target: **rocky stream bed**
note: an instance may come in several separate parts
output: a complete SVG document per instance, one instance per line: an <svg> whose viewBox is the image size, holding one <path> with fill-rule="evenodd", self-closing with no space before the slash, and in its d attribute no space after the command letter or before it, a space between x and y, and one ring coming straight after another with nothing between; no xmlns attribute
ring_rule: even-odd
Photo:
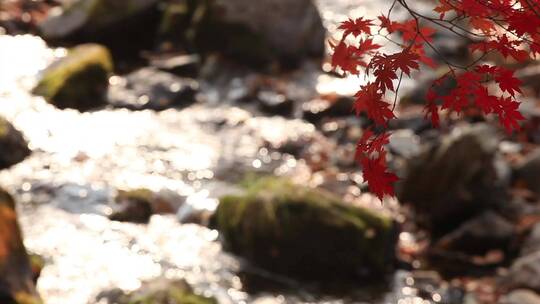
<svg viewBox="0 0 540 304"><path fill-rule="evenodd" d="M329 72L324 57L324 40L346 16L377 15L386 10L380 1L329 0L307 1L260 1L275 6L278 17L300 12L308 26L299 29L285 22L272 29L264 12L246 10L251 20L231 14L235 31L239 21L262 30L262 37L243 30L222 41L236 46L247 39L263 39L272 52L249 48L219 48L204 43L204 25L215 26L213 21L197 21L197 36L188 42L188 54L177 51L186 41L173 40L183 8L198 10L197 1L132 1L143 8L137 20L155 21L155 10L166 16L152 34L153 51L145 50L146 31L139 31L141 46L135 44L126 24L126 38L109 24L115 14L89 15L82 21L58 9L70 1L8 1L0 3L0 152L0 186L12 195L0 191L0 262L0 303L37 304L32 279L44 304L141 303L238 304L333 303L413 304L420 303L486 303L517 304L540 303L540 218L540 137L538 105L532 97L522 107L528 119L521 133L510 136L498 129L491 119L452 118L438 131L426 123L416 101L425 87L424 76L403 83L403 97L389 146L391 166L401 178L397 197L381 202L370 193L354 160L354 144L370 121L351 114L352 94L365 79L343 78ZM436 42L461 61L460 41L438 36ZM527 84L531 91L538 89L532 63ZM14 209L31 259L20 245ZM237 0L227 3L235 13L249 2ZM118 2L83 0L79 3L105 3L111 11ZM237 64L239 56L250 65ZM95 32L105 33L94 41Z"/></svg>

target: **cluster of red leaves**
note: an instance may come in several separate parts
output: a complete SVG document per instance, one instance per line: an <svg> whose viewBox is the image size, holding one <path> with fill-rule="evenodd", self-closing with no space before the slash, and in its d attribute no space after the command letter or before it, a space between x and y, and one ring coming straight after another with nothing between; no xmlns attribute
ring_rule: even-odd
<svg viewBox="0 0 540 304"><path fill-rule="evenodd" d="M371 78L356 94L354 109L358 115L363 113L380 129L386 130L389 120L395 118L396 97L403 75L410 77L412 72L424 66L435 67L435 61L426 55L426 47L437 51L432 43L435 30L422 24L429 23L441 29L464 37L475 42L470 45L470 53L480 52L481 57L465 67L455 65L443 59L444 63L449 66L449 72L434 82L426 97L425 113L435 127L439 125L441 111L461 113L473 106L483 113L496 115L504 128L510 133L519 128L519 121L525 119L518 110L519 104L515 95L521 92L521 82L514 75L513 71L504 67L487 64L481 61L488 53L498 53L505 59L522 62L540 54L540 0L440 0L434 10L440 18L426 16L416 12L403 0L395 0L387 16L379 16L377 20L361 18L343 21L339 28L343 33L341 40L330 43L334 51L331 64L339 72L355 75L365 74ZM389 141L389 131L375 133L369 128L364 133L357 145L356 159L363 169L363 175L371 191L381 199L385 196L394 194L393 185L398 179L387 167L385 146ZM390 19L391 9L398 3L410 13L412 19L401 22ZM378 36L400 46L400 51L392 53L384 52L383 46L374 42ZM439 97L437 88L449 79L455 84L447 94ZM384 100L390 91L395 94L393 103ZM456 22L468 22L468 27L459 26ZM400 42L393 40L397 36Z"/></svg>

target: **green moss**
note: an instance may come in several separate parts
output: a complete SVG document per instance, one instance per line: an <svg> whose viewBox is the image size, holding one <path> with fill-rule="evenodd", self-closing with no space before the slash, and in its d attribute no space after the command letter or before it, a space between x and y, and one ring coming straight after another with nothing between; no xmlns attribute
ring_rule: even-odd
<svg viewBox="0 0 540 304"><path fill-rule="evenodd" d="M2 138L9 134L10 126L9 122L4 118L0 116L0 138Z"/></svg>
<svg viewBox="0 0 540 304"><path fill-rule="evenodd" d="M108 85L108 76L112 72L113 66L111 56L109 52L105 47L95 44L85 44L76 47L70 51L66 57L55 63L45 70L43 75L37 86L34 89L34 93L38 95L44 96L46 100L60 108L73 108L84 110L91 108L103 102L103 95Z"/></svg>
<svg viewBox="0 0 540 304"><path fill-rule="evenodd" d="M353 207L343 203L333 195L327 192L296 185L285 179L271 177L261 179L251 184L243 196L226 196L221 198L215 217L217 228L224 237L226 247L236 253L247 257L262 265L274 270L310 275L347 274L364 267L377 272L382 272L393 255L395 236L394 222L389 218L374 213L366 209Z"/></svg>
<svg viewBox="0 0 540 304"><path fill-rule="evenodd" d="M173 37L182 35L182 33L189 25L191 12L189 7L186 2L176 3L173 2L166 5L161 20L158 30L158 34L161 36Z"/></svg>
<svg viewBox="0 0 540 304"><path fill-rule="evenodd" d="M25 293L17 293L15 296L15 302L9 304L42 304L43 302L37 297L33 295Z"/></svg>
<svg viewBox="0 0 540 304"><path fill-rule="evenodd" d="M140 189L126 190L119 190L117 195L115 199L117 202L123 200L134 200L145 201L150 203L153 199L154 195L154 192L148 189L142 188L138 188Z"/></svg>
<svg viewBox="0 0 540 304"><path fill-rule="evenodd" d="M213 298L203 296L195 294L190 286L185 281L181 280L174 281L168 280L159 280L142 287L140 290L124 296L119 300L119 304L217 304L217 301Z"/></svg>

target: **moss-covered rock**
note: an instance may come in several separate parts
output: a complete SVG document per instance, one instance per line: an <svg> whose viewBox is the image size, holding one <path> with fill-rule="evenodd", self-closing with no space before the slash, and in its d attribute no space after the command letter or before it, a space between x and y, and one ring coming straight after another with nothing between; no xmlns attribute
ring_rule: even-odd
<svg viewBox="0 0 540 304"><path fill-rule="evenodd" d="M112 60L109 52L105 47L95 44L84 44L71 49L66 57L61 59L50 66L44 71L41 79L35 88L33 92L38 95L44 96L46 100L61 109L68 108L72 108L84 111L104 104L105 100L104 95L108 86L108 78L113 68Z"/></svg>
<svg viewBox="0 0 540 304"><path fill-rule="evenodd" d="M4 118L0 116L0 169L10 168L9 167L20 162L30 155L31 152L25 139L21 132L15 129L11 123Z"/></svg>
<svg viewBox="0 0 540 304"><path fill-rule="evenodd" d="M396 243L397 229L393 220L374 213L369 210L346 205L330 193L296 185L285 179L267 177L250 184L244 196L228 196L222 197L213 220L224 240L227 249L273 271L296 275L300 277L319 279L354 277L370 274L381 277L392 264Z"/></svg>
<svg viewBox="0 0 540 304"><path fill-rule="evenodd" d="M156 279L156 280L145 283L141 288L133 292L127 294L111 292L108 294L116 294L116 296L103 296L108 299L108 303L123 304L217 304L217 301L213 298L201 296L196 294L188 283L183 280Z"/></svg>
<svg viewBox="0 0 540 304"><path fill-rule="evenodd" d="M0 189L0 302L12 304L38 304L42 303L37 294L35 289L30 261L23 243L20 229L17 220L15 209L15 203L12 197L4 190Z"/></svg>

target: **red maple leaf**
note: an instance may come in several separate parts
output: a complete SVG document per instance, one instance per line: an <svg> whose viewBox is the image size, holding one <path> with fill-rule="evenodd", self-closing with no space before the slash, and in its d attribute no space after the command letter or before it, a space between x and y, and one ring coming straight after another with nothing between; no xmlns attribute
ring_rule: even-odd
<svg viewBox="0 0 540 304"><path fill-rule="evenodd" d="M520 80L514 77L514 72L505 68L499 67L497 71L497 75L495 76L495 80L499 85L500 89L504 92L508 92L511 96L515 96L515 93L522 93L520 88L521 84Z"/></svg>
<svg viewBox="0 0 540 304"><path fill-rule="evenodd" d="M392 60L392 65L395 69L399 69L409 77L411 69L415 69L418 70L419 68L418 60L420 59L419 55L410 51L409 49L406 49L401 52L393 54L388 58Z"/></svg>
<svg viewBox="0 0 540 304"><path fill-rule="evenodd" d="M538 34L540 27L540 19L532 12L515 12L507 17L507 21L509 25L509 30L515 31L516 35L522 36L527 33L533 35Z"/></svg>
<svg viewBox="0 0 540 304"><path fill-rule="evenodd" d="M426 112L425 116L430 119L433 126L435 127L439 127L440 122L438 110L438 107L435 101L438 97L433 89L434 88L430 88L427 93L426 97L428 101L424 109L425 113Z"/></svg>
<svg viewBox="0 0 540 304"><path fill-rule="evenodd" d="M473 52L478 50L483 52L496 51L500 53L504 58L511 57L517 61L521 62L525 61L530 58L529 54L524 50L519 48L522 42L514 40L509 40L505 33L496 40L483 41L481 42L471 44L471 49Z"/></svg>
<svg viewBox="0 0 540 304"><path fill-rule="evenodd" d="M472 26L471 27L481 31L485 34L488 35L494 30L495 30L495 24L490 20L485 18L479 17L471 17L468 23Z"/></svg>
<svg viewBox="0 0 540 304"><path fill-rule="evenodd" d="M387 171L387 169L384 158L384 155L380 155L380 156L374 159L366 157L362 158L360 162L362 166L363 170L363 178L367 181L370 191L375 194L378 198L382 200L385 195L393 196L394 194L393 184L399 179L395 174Z"/></svg>
<svg viewBox="0 0 540 304"><path fill-rule="evenodd" d="M476 1L468 0L466 1L460 1L460 3L459 7L461 10L466 12L468 16L475 17L482 17L489 16L490 14L489 6L484 4L479 1Z"/></svg>
<svg viewBox="0 0 540 304"><path fill-rule="evenodd" d="M388 142L388 133L384 131L389 121L395 117L393 107L382 99L392 90L397 97L401 76L411 77L413 71L422 68L421 63L434 68L437 62L448 66L448 72L436 80L428 91L424 114L437 127L440 121L439 110L461 113L469 109L486 114L497 114L502 126L509 132L519 128L519 121L525 119L518 109L519 103L514 96L521 92L521 81L514 76L514 72L503 67L508 63L524 62L540 53L540 17L535 9L540 0L439 0L434 9L440 16L440 20L418 13L404 2L399 2L412 18L401 22L390 19L391 11L378 17L379 23L367 18L349 19L339 26L344 31L342 40L334 48L332 65L357 76L361 67L373 79L357 91L354 109L357 114L364 113L383 131L377 134L367 129L357 144L356 159L364 166L364 176L372 191L380 198L387 194L393 194L392 185L398 177L387 171L385 160L385 146ZM441 27L445 32L462 37L469 41L474 40L470 47L471 52L480 51L484 53L482 57L473 58L467 66L455 63L432 43L435 30L422 24L427 23ZM383 37L401 50L391 53L380 50L381 45L373 43ZM435 60L425 55L429 47L436 56ZM483 64L484 59L498 62L495 66ZM491 52L500 54L504 57L484 57ZM500 91L489 85L494 82L498 84ZM344 41L347 36L362 37ZM445 19L449 11L456 15ZM367 56L373 56L367 65L365 60Z"/></svg>
<svg viewBox="0 0 540 304"><path fill-rule="evenodd" d="M367 40L362 40L360 41L356 51L357 55L362 56L368 54L373 54L375 50L380 49L381 45L373 43L373 39L365 39Z"/></svg>
<svg viewBox="0 0 540 304"><path fill-rule="evenodd" d="M518 110L519 106L519 102L516 101L509 97L505 98L500 97L502 98L498 98L499 103L494 107L494 112L497 113L501 124L503 125L508 133L510 133L514 130L520 129L518 121L526 119Z"/></svg>
<svg viewBox="0 0 540 304"><path fill-rule="evenodd" d="M358 74L359 72L358 67L364 65L364 64L358 56L357 53L358 52L357 48L347 45L342 39L336 46L330 41L330 45L334 52L331 59L331 65L334 67L340 67L344 72L348 72L352 74Z"/></svg>
<svg viewBox="0 0 540 304"><path fill-rule="evenodd" d="M488 114L493 112L495 107L498 102L497 98L494 96L489 94L488 90L485 86L481 86L474 92L475 98L475 103L476 105L483 113Z"/></svg>
<svg viewBox="0 0 540 304"><path fill-rule="evenodd" d="M434 61L434 60L426 56L424 46L421 44L416 44L412 46L410 51L415 54L419 56L419 61L432 68L438 67L437 66L437 65Z"/></svg>
<svg viewBox="0 0 540 304"><path fill-rule="evenodd" d="M383 28L385 28L389 33L393 33L395 30L394 26L395 22L392 22L390 19L383 15L381 15L377 17L381 23L380 27Z"/></svg>
<svg viewBox="0 0 540 304"><path fill-rule="evenodd" d="M454 7L450 4L448 0L440 0L439 3L440 4L436 7L435 7L434 11L439 13L440 15L440 19L442 20L447 12L448 12L454 9Z"/></svg>
<svg viewBox="0 0 540 304"><path fill-rule="evenodd" d="M365 129L361 138L357 144L356 158L358 161L362 157L368 156L377 153L375 154L383 153L385 145L389 143L389 138L390 134L388 133L375 134L372 130L368 129L366 131Z"/></svg>
<svg viewBox="0 0 540 304"><path fill-rule="evenodd" d="M368 19L364 20L363 17L361 17L354 20L353 19L349 19L346 21L342 22L340 26L339 25L339 29L344 30L344 32L343 36L347 36L351 34L355 37L359 36L363 33L371 34L371 31L370 26L373 26L372 22L373 20Z"/></svg>
<svg viewBox="0 0 540 304"><path fill-rule="evenodd" d="M395 116L388 103L382 100L382 93L379 92L379 89L375 83L369 83L361 88L355 95L356 99L354 104L354 108L358 116L361 112L365 112L369 118L373 120L376 124L381 125L386 125L389 119L395 118Z"/></svg>

